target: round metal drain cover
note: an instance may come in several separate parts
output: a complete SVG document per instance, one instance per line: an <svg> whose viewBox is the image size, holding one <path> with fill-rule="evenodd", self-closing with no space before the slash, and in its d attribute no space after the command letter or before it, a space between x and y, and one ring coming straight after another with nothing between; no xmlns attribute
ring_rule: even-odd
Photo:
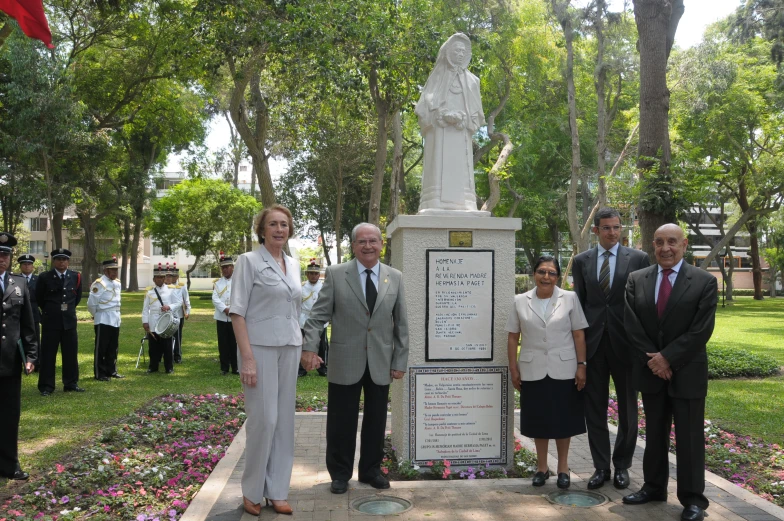
<svg viewBox="0 0 784 521"><path fill-rule="evenodd" d="M391 496L380 496L369 496L356 499L351 504L351 508L362 513L370 515L390 515L399 514L410 510L413 506L411 502L404 499Z"/></svg>
<svg viewBox="0 0 784 521"><path fill-rule="evenodd" d="M549 494L546 496L549 501L555 504L567 506L586 508L594 507L602 505L610 500L602 494L596 492L584 490L559 490Z"/></svg>

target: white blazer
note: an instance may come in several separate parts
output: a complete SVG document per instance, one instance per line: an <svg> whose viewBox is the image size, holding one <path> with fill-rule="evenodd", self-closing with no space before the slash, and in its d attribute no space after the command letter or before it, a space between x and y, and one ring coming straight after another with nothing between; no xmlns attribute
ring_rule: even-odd
<svg viewBox="0 0 784 521"><path fill-rule="evenodd" d="M231 282L230 313L245 317L250 344L268 346L302 346L302 336L298 321L301 307L301 287L299 263L284 254L286 266L286 275L267 250L262 244L257 250L240 255L236 263Z"/></svg>
<svg viewBox="0 0 784 521"><path fill-rule="evenodd" d="M513 307L507 322L506 331L513 333L521 333L521 348L517 359L522 381L536 381L548 376L553 379L565 380L574 378L577 368L576 351L572 331L587 328L588 324L578 299L576 293L555 287L547 309L546 316L542 316L541 309L535 299L535 289L515 297Z"/></svg>

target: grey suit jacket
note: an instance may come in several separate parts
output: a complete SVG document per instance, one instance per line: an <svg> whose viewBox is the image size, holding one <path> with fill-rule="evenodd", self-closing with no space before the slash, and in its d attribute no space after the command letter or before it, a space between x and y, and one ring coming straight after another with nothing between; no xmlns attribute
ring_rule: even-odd
<svg viewBox="0 0 784 521"><path fill-rule="evenodd" d="M230 303L230 314L244 317L251 345L276 346L299 346L303 342L298 321L301 303L300 265L290 257L284 254L286 266L286 275L265 247L261 245L257 250L242 254L237 261L232 279Z"/></svg>
<svg viewBox="0 0 784 521"><path fill-rule="evenodd" d="M379 385L391 384L390 370L405 371L407 367L408 349L408 329L405 302L401 272L383 264L380 265L378 295L372 315L368 310L357 267L357 259L348 262L327 267L324 285L306 323L303 351L318 352L320 335L326 323L332 322L332 330L330 342L328 379L332 384L349 385L356 383L362 378L367 363L373 382Z"/></svg>

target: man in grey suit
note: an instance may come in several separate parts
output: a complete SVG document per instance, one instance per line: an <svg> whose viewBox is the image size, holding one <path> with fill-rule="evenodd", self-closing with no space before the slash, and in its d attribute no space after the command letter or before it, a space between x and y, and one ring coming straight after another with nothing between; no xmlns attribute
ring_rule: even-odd
<svg viewBox="0 0 784 521"><path fill-rule="evenodd" d="M629 473L637 438L637 394L631 375L630 345L624 328L625 286L629 274L650 265L649 256L641 251L622 246L619 242L622 232L620 214L615 208L601 208L595 213L593 230L599 240L598 246L575 256L573 271L574 289L580 301L589 326L585 333L587 350L587 371L585 412L590 450L595 470L587 485L588 489L597 489L611 479L611 449L607 419L609 381L612 376L617 395L618 415L618 428L612 460L615 469L614 486L619 489L626 489L630 483Z"/></svg>
<svg viewBox="0 0 784 521"><path fill-rule="evenodd" d="M352 230L352 249L356 259L349 262L327 267L324 285L305 325L302 358L302 365L307 371L318 367L320 360L317 355L321 333L326 323L332 322L332 333L330 341L330 366L328 374L328 403L326 464L332 480L331 491L337 494L346 493L353 471L360 393L364 390L364 409L358 470L359 481L378 489L389 489L389 483L381 471L389 387L392 380L402 378L407 367L408 349L408 328L401 272L379 262L383 243L379 227L362 222Z"/></svg>

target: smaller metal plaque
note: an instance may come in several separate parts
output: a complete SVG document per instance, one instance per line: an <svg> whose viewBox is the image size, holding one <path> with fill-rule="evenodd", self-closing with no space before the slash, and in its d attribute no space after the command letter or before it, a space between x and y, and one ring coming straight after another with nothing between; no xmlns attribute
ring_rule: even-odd
<svg viewBox="0 0 784 521"><path fill-rule="evenodd" d="M449 247L466 247L468 248L473 247L473 231L449 231Z"/></svg>

